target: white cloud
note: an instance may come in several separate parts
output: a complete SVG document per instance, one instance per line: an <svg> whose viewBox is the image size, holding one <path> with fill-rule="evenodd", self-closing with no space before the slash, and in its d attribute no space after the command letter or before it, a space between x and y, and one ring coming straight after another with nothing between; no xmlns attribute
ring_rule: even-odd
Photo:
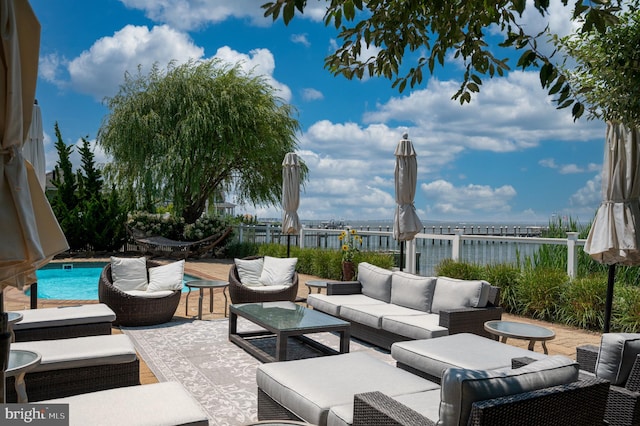
<svg viewBox="0 0 640 426"><path fill-rule="evenodd" d="M39 58L38 73L41 78L60 87L66 85L59 75L62 67L67 62L64 58L54 53L44 55Z"/></svg>
<svg viewBox="0 0 640 426"><path fill-rule="evenodd" d="M142 65L142 73L148 72L152 64L157 62L160 66L164 66L171 61L182 63L192 59L201 59L204 53L204 49L195 45L188 35L177 31L167 26L156 26L150 30L144 26L127 25L110 37L104 37L96 41L90 49L83 52L76 58L70 61L68 65L71 86L78 92L89 94L100 100L104 97L114 95L123 81L125 72L136 73L138 65Z"/></svg>
<svg viewBox="0 0 640 426"><path fill-rule="evenodd" d="M455 217L459 218L484 216L488 217L505 214L511 211L510 201L517 195L516 191L510 184L495 188L485 185L470 184L458 187L445 180L437 180L432 182L420 184L420 189L424 194L427 201L427 210L439 217Z"/></svg>
<svg viewBox="0 0 640 426"><path fill-rule="evenodd" d="M308 39L306 32L305 34L295 34L291 35L291 41L294 43L301 44L305 46L305 47L309 47L312 45L311 44Z"/></svg>
<svg viewBox="0 0 640 426"><path fill-rule="evenodd" d="M302 96L303 100L307 101L320 100L324 98L324 97L323 93L318 90L311 88L306 88L302 90Z"/></svg>
<svg viewBox="0 0 640 426"><path fill-rule="evenodd" d="M218 58L231 64L240 63L242 68L246 72L252 72L256 74L264 76L269 84L275 88L277 92L276 94L287 102L291 100L292 96L290 88L284 84L274 79L273 74L275 67L275 60L273 54L267 49L253 49L247 54L239 52L227 46L218 49L214 57Z"/></svg>
<svg viewBox="0 0 640 426"><path fill-rule="evenodd" d="M600 170L601 166L597 164L593 163L589 163L587 166L583 167L576 164L557 164L553 158L547 158L539 161L538 164L541 166L546 168L557 169L560 174L574 174L587 172L591 172Z"/></svg>
<svg viewBox="0 0 640 426"><path fill-rule="evenodd" d="M550 168L554 169L558 168L558 166L553 158L546 158L548 159L543 159L538 162L542 167Z"/></svg>
<svg viewBox="0 0 640 426"><path fill-rule="evenodd" d="M570 196L570 205L573 207L588 207L592 213L593 212L602 199L601 185L602 183L601 175L597 174L591 179L587 181L583 187Z"/></svg>

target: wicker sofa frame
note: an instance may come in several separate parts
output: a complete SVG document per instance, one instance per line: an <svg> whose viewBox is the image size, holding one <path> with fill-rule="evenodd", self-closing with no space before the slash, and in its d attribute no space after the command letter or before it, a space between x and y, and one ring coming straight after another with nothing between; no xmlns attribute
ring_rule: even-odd
<svg viewBox="0 0 640 426"><path fill-rule="evenodd" d="M116 313L116 318L112 325L131 326L144 326L165 323L172 319L180 302L181 294L181 290L176 290L166 297L156 298L137 297L125 293L113 286L113 282L111 264L109 263L103 269L99 281L99 301L110 307ZM147 260L147 269L151 267L159 266L162 264L156 262Z"/></svg>
<svg viewBox="0 0 640 426"><path fill-rule="evenodd" d="M602 426L609 387L609 381L590 377L568 384L473 403L469 424L473 426L510 426L514 425L525 426L530 425L563 426L570 424L585 426ZM423 426L436 425L432 421L410 408L379 392L370 392L355 395L353 426ZM258 420L275 420L280 419L303 421L289 410L278 403L258 387Z"/></svg>
<svg viewBox="0 0 640 426"><path fill-rule="evenodd" d="M627 380L623 386L611 385L609 392L605 417L610 425L640 425L640 355L638 355L635 360L634 364ZM595 374L597 357L599 352L599 347L595 345L584 345L576 348L576 358L582 370Z"/></svg>
<svg viewBox="0 0 640 426"><path fill-rule="evenodd" d="M39 340L54 340L68 338L102 335L108 335L112 333L112 322L103 322L99 323L94 323L71 325L14 330L15 342L21 342Z"/></svg>
<svg viewBox="0 0 640 426"><path fill-rule="evenodd" d="M473 426L489 425L494 426L506 425L532 426L536 425L559 426L570 424L585 426L600 426L605 424L603 420L609 386L609 381L595 378L585 378L569 384L550 387L533 391L473 403L468 425ZM373 426L377 425L394 426L423 426L436 425L431 420L378 391L354 395L354 413L353 426Z"/></svg>
<svg viewBox="0 0 640 426"><path fill-rule="evenodd" d="M235 263L229 269L229 293L232 304L247 303L269 302L276 301L296 301L299 282L299 277L297 272L294 273L291 286L276 292L263 292L254 290L250 287L245 286L241 283ZM257 259L261 256L254 256L245 258L247 260Z"/></svg>
<svg viewBox="0 0 640 426"><path fill-rule="evenodd" d="M484 322L492 320L500 320L502 316L502 308L498 306L500 288L492 286L490 290L489 303L486 308L470 308L442 310L439 315L439 325L448 329L449 334L466 333L471 333L493 339L496 338L484 329ZM410 338L351 321L351 335L362 340L383 348L390 350L391 345L396 342L411 340ZM362 286L357 280L347 282L327 282L327 295L338 295L359 294L362 290Z"/></svg>
<svg viewBox="0 0 640 426"><path fill-rule="evenodd" d="M31 402L64 397L85 393L140 384L140 376L139 361L136 357L134 361L116 364L110 364L44 371L39 371L27 373L24 378L30 403ZM15 389L15 377L6 377L6 401L10 403L18 401Z"/></svg>

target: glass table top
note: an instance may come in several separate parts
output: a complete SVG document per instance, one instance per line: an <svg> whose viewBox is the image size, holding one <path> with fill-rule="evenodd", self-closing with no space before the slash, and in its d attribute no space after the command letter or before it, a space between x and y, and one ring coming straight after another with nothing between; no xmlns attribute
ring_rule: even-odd
<svg viewBox="0 0 640 426"><path fill-rule="evenodd" d="M12 349L10 352L8 365L7 369L6 374L10 375L10 374L29 366L40 361L41 355L33 351Z"/></svg>
<svg viewBox="0 0 640 426"><path fill-rule="evenodd" d="M506 336L530 338L537 338L542 339L554 337L555 333L550 329L532 324L508 321L489 321L485 323L485 327L494 330L499 333Z"/></svg>
<svg viewBox="0 0 640 426"><path fill-rule="evenodd" d="M350 323L326 314L301 306L292 302L263 302L259 303L237 304L231 306L233 311L237 311L239 315L253 321L260 322L281 330L297 330L312 329L320 327L341 326L347 325Z"/></svg>

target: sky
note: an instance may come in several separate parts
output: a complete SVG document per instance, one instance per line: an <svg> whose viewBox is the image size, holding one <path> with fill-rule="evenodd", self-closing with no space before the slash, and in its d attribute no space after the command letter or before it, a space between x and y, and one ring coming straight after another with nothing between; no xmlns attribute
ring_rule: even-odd
<svg viewBox="0 0 640 426"><path fill-rule="evenodd" d="M37 97L43 116L47 170L52 170L58 158L55 148L54 125L57 121L65 144L78 145L84 136L91 142L98 164L109 161L95 140L103 119L109 112L103 100L116 94L126 72L148 71L154 62L163 67L171 61L205 60L216 57L265 76L283 100L296 108L301 128L297 153L310 170L301 192L299 214L302 220L391 221L395 212L394 150L405 132L417 151L418 171L415 206L423 225L444 221L474 224L492 222L543 225L558 217L590 222L601 200L601 177L605 129L603 121L573 120L569 110L558 110L540 86L537 71L515 70L515 60L511 60L512 71L499 78L485 79L479 94L463 106L451 98L460 85L463 67L452 55L432 76L426 74L421 85L400 93L384 77L350 81L324 69L324 58L341 44L334 26L324 27L324 1L310 1L308 9L288 25L263 17L260 0L111 0L89 1L65 0L29 0L42 26ZM552 0L550 14L543 18L529 7L521 22L534 33L548 25L556 34L567 34L572 28L569 12L556 0ZM282 206L237 205L236 214L251 214L260 218L282 218ZM517 58L516 53L500 51L494 46L500 35L488 33L487 40L499 55ZM410 66L415 57L407 56L405 66ZM235 202L233 194L228 194L227 201ZM76 165L80 163L76 152L73 158Z"/></svg>

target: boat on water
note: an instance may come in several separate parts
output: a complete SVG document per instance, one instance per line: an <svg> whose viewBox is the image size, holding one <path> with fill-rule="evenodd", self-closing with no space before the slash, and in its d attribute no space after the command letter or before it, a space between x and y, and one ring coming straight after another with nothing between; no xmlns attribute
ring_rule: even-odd
<svg viewBox="0 0 640 426"><path fill-rule="evenodd" d="M320 227L324 229L341 229L345 227L346 225L344 221L342 220L329 219L331 220L321 222Z"/></svg>

